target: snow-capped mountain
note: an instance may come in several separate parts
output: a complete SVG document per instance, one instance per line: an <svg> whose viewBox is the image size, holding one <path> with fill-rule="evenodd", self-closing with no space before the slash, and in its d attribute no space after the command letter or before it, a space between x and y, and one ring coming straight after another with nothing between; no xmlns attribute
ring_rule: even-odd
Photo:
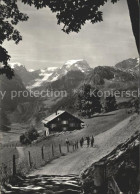
<svg viewBox="0 0 140 194"><path fill-rule="evenodd" d="M68 72L73 71L78 71L84 73L86 73L91 70L90 66L89 65L85 60L81 59L77 60L70 60L66 62L63 66L59 68L57 67L49 67L45 69L40 70L39 77L28 84L27 88L29 89L39 87L43 85L48 82L53 82L61 78L67 74ZM31 70L29 71L33 73L33 70Z"/></svg>
<svg viewBox="0 0 140 194"><path fill-rule="evenodd" d="M55 67L49 67L44 69L38 70L31 69L27 70L25 66L17 62L15 63L9 63L10 67L15 70L13 71L18 75L19 75L22 80L22 81L24 84L28 89L36 87L40 87L44 81L45 83L51 75L59 68Z"/></svg>
<svg viewBox="0 0 140 194"><path fill-rule="evenodd" d="M91 70L91 69L88 63L86 63L88 62L82 59L78 59L80 60L68 60L61 68L57 69L58 70L54 72L48 79L48 81L53 82L51 81L55 81L59 79L65 75L70 71L79 71L83 73L86 73Z"/></svg>
<svg viewBox="0 0 140 194"><path fill-rule="evenodd" d="M65 63L62 68L63 69L68 70L66 71L74 70L78 70L84 73L85 72L89 71L89 69L91 69L88 63L86 63L88 62L82 59L78 59L80 60L70 60Z"/></svg>
<svg viewBox="0 0 140 194"><path fill-rule="evenodd" d="M105 76L98 76L96 72L96 76L95 75L96 70L101 71L102 69L103 74L107 71L111 72L110 71L109 67L103 68L95 68L94 73L93 70L86 61L82 59L77 59L79 60L69 60L64 63L61 68L55 67L49 67L44 69L38 70L31 69L27 70L24 66L19 63L11 64L12 68L14 68L15 72L21 77L22 81L27 88L27 89L31 89L39 87L44 86L49 82L54 82L61 79L63 76L67 76L68 73L71 72L71 76L73 72L72 71L76 72L77 71L82 73L85 75L89 75L86 77L89 77L90 71L94 76L94 80L95 78L96 77L99 77L100 77L101 80ZM120 76L121 78L119 78L119 74L120 75L125 75L124 77L128 77L127 75L134 77L138 75L139 71L139 59L137 58L131 58L126 60L125 60L115 65L115 67L111 67L114 69L112 71L118 72L119 71L120 72L115 79L121 79L123 78ZM107 76L106 80L108 78L108 74L107 72ZM99 82L99 78L98 79Z"/></svg>
<svg viewBox="0 0 140 194"><path fill-rule="evenodd" d="M23 67L25 66L18 62L11 63L13 62L9 63L9 66L13 69L14 69L18 67Z"/></svg>
<svg viewBox="0 0 140 194"><path fill-rule="evenodd" d="M57 71L58 68L56 67L50 67L48 68L39 70L39 74L37 79L33 80L31 84L30 82L27 87L27 88L31 88L29 89L33 88L40 87L43 83L48 81L49 77L56 71Z"/></svg>
<svg viewBox="0 0 140 194"><path fill-rule="evenodd" d="M69 60L61 67L60 68L56 67L49 67L44 69L38 70L31 69L27 70L22 64L18 63L10 63L11 68L13 68L16 73L20 76L25 86L29 89L39 87L46 83L47 82L52 82L57 80L61 78L65 75L70 71L79 71L83 73L85 73L91 70L90 66L89 65L85 60L81 59L77 60Z"/></svg>
<svg viewBox="0 0 140 194"><path fill-rule="evenodd" d="M27 70L30 72L34 72L36 70L32 69Z"/></svg>

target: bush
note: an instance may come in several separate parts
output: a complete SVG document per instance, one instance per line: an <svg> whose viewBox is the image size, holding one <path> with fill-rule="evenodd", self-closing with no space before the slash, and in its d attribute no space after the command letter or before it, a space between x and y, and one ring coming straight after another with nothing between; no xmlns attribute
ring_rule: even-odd
<svg viewBox="0 0 140 194"><path fill-rule="evenodd" d="M34 127L31 127L29 130L20 136L20 142L23 144L29 144L33 141L37 139L39 135L37 131Z"/></svg>

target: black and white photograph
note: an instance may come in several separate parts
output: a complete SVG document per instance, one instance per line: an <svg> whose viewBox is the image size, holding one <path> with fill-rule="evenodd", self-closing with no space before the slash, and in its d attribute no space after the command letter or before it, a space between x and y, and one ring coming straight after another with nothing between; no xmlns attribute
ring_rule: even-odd
<svg viewBox="0 0 140 194"><path fill-rule="evenodd" d="M140 194L140 188L140 146L140 94L139 21L140 14L139 9L139 0L0 0L0 194Z"/></svg>

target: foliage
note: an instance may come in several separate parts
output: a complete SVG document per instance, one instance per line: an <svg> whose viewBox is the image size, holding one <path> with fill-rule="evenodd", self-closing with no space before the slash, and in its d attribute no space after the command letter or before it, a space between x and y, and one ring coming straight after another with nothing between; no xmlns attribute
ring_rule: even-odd
<svg viewBox="0 0 140 194"><path fill-rule="evenodd" d="M0 112L0 130L3 131L9 131L12 129L8 126L10 126L10 122L7 116L7 115L1 107Z"/></svg>
<svg viewBox="0 0 140 194"><path fill-rule="evenodd" d="M27 21L28 17L27 15L20 12L17 4L17 0L1 0L0 3L0 44L2 45L5 40L9 41L12 40L17 44L18 44L21 39L22 41L22 37L17 29L15 29L15 25L16 25L21 21ZM9 79L11 79L14 74L12 70L8 65L8 61L10 58L6 49L1 46L0 47L0 54L1 52L0 59L0 63L4 64L3 65L0 69L0 74L6 74Z"/></svg>
<svg viewBox="0 0 140 194"><path fill-rule="evenodd" d="M115 96L111 96L111 95L107 97L106 96L105 103L105 111L108 112L113 111L117 109L117 105Z"/></svg>
<svg viewBox="0 0 140 194"><path fill-rule="evenodd" d="M29 5L33 5L38 9L48 6L51 10L52 12L56 12L56 16L58 21L58 24L64 24L63 28L62 30L67 33L69 33L73 31L75 32L79 32L81 28L86 22L86 21L90 21L92 24L103 21L103 15L102 11L100 11L101 6L103 6L108 2L116 3L120 0L38 0L22 0L22 2ZM138 51L139 53L139 1L137 0L127 0L128 8L132 26L133 33L135 38Z"/></svg>
<svg viewBox="0 0 140 194"><path fill-rule="evenodd" d="M135 98L133 103L134 109L135 107L135 112L139 114L140 110L140 99L139 98Z"/></svg>
<svg viewBox="0 0 140 194"><path fill-rule="evenodd" d="M82 117L83 116L87 116L89 119L94 113L98 112L101 112L101 108L102 108L100 101L100 96L99 98L97 94L98 90L96 89L92 91L91 85L87 84L85 84L82 89L78 95L77 106L78 111L81 112Z"/></svg>
<svg viewBox="0 0 140 194"><path fill-rule="evenodd" d="M103 21L102 12L99 10L101 6L102 6L109 1L107 0L68 0L59 0L61 1L55 0L46 0L48 1L43 0L37 1L39 0L22 0L23 3L31 5L34 5L37 9L48 6L51 10L52 12L56 12L57 14L56 16L59 24L63 23L64 24L63 29L64 32L69 33L72 31L77 32L81 29L81 26L85 24L87 20L94 24L95 23ZM118 1L119 0L111 0L112 3L114 3Z"/></svg>
<svg viewBox="0 0 140 194"><path fill-rule="evenodd" d="M31 127L29 130L20 136L20 142L23 144L29 144L33 141L37 139L39 135L37 131L34 127Z"/></svg>

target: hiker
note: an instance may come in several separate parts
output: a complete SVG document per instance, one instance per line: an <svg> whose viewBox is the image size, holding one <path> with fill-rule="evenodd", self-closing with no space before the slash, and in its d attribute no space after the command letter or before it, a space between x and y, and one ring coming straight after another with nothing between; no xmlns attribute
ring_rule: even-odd
<svg viewBox="0 0 140 194"><path fill-rule="evenodd" d="M82 147L82 137L80 140L80 147Z"/></svg>
<svg viewBox="0 0 140 194"><path fill-rule="evenodd" d="M69 145L69 141L67 137L65 143L66 141L66 145Z"/></svg>
<svg viewBox="0 0 140 194"><path fill-rule="evenodd" d="M77 142L75 140L75 151L77 148Z"/></svg>
<svg viewBox="0 0 140 194"><path fill-rule="evenodd" d="M84 140L84 139L83 136L81 142L82 140L82 146L83 148Z"/></svg>
<svg viewBox="0 0 140 194"><path fill-rule="evenodd" d="M91 147L93 147L94 141L94 137L92 135L91 142Z"/></svg>
<svg viewBox="0 0 140 194"><path fill-rule="evenodd" d="M90 137L88 136L86 137L87 143L87 147L89 147L90 141Z"/></svg>
<svg viewBox="0 0 140 194"><path fill-rule="evenodd" d="M79 146L78 147L78 140L76 144L77 144L77 150Z"/></svg>
<svg viewBox="0 0 140 194"><path fill-rule="evenodd" d="M80 140L80 146L83 147L84 140L83 136Z"/></svg>
<svg viewBox="0 0 140 194"><path fill-rule="evenodd" d="M75 148L75 147L74 143L73 146L73 152Z"/></svg>

